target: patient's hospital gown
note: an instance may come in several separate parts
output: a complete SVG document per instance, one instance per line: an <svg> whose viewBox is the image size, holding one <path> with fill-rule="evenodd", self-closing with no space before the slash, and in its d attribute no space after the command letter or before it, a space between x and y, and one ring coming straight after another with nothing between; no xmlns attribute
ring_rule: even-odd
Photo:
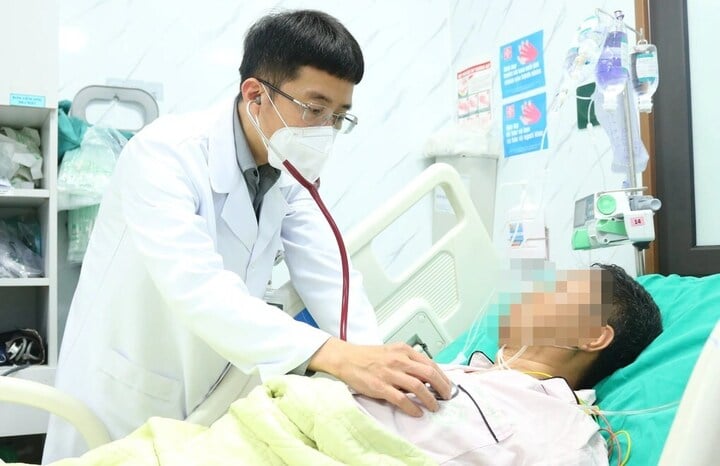
<svg viewBox="0 0 720 466"><path fill-rule="evenodd" d="M596 423L578 407L578 397L589 403L594 402L594 391L573 392L563 378L540 380L515 370L488 370L486 364L480 363L484 367L446 366L446 374L461 388L456 397L448 401L440 401L440 410L434 413L425 411L422 418L410 417L385 402L358 395L354 397L361 407L388 429L419 447L429 456L442 465L477 465L481 464L504 465L608 465L607 447Z"/></svg>

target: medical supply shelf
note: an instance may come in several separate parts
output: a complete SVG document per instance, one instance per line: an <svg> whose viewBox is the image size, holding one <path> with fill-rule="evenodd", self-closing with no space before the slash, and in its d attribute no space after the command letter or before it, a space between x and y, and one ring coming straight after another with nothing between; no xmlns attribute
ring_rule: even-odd
<svg viewBox="0 0 720 466"><path fill-rule="evenodd" d="M8 278L0 279L0 332L15 329L17 325L7 313L8 296L15 296L12 290L17 287L39 287L44 289L37 292L43 295L42 310L32 328L40 328L47 347L49 365L54 366L57 360L57 257L57 192L56 188L57 166L57 110L53 108L31 108L0 105L0 127L9 127L17 129L24 127L36 128L40 133L43 164L42 170L43 176L39 183L38 189L12 189L0 192L0 219L20 215L28 216L39 220L44 276L40 278ZM28 306L34 305L35 298L26 294ZM20 299L13 305L22 309L24 300Z"/></svg>
<svg viewBox="0 0 720 466"><path fill-rule="evenodd" d="M0 278L0 287L46 287L50 285L50 281L48 278L40 277L38 278Z"/></svg>
<svg viewBox="0 0 720 466"><path fill-rule="evenodd" d="M48 200L50 196L49 190L45 189L15 189L5 192L0 191L0 207L35 207L40 205Z"/></svg>
<svg viewBox="0 0 720 466"><path fill-rule="evenodd" d="M0 127L5 126L16 128L31 127L39 130L41 138L41 149L43 160L43 177L40 181L38 189L13 189L0 194L0 218L21 214L34 216L40 224L44 277L34 278L0 278L0 331L7 331L19 328L35 328L42 336L46 345L47 363L39 366L31 366L13 374L12 376L53 384L58 351L57 280L57 192L55 185L57 174L57 110L53 108L31 108L0 105ZM0 423L0 437L42 433L46 430L48 415L41 411L9 404L0 404L0 419L12 419L14 422ZM0 374L10 367L0 365Z"/></svg>
<svg viewBox="0 0 720 466"><path fill-rule="evenodd" d="M43 161L42 177L35 189L0 189L0 219L17 215L31 215L39 220L44 273L44 278L0 278L0 332L23 327L36 328L46 342L47 364L30 366L9 376L53 384L58 351L57 278L57 151L58 51L57 43L59 22L57 0L24 0L20 2L4 2L0 9L2 16L8 19L0 29L0 41L7 46L0 48L0 61L3 65L0 77L0 127L22 128L27 127L38 129L41 137L41 149ZM41 433L46 431L48 416L41 411L0 402L0 437ZM11 367L0 366L0 375Z"/></svg>
<svg viewBox="0 0 720 466"><path fill-rule="evenodd" d="M0 321L4 330L9 330L6 326L9 323L18 328L34 327L46 338L48 351L52 348L48 335L52 335L56 327L54 313L55 305L51 295L52 280L48 278L12 279L0 279ZM0 419L12 421L0 423L0 437L36 434L44 432L48 421L48 414L35 409L10 404L0 403ZM31 365L9 376L50 384L54 383L55 363L42 365ZM12 366L0 366L0 374L10 369ZM51 357L56 358L55 354Z"/></svg>
<svg viewBox="0 0 720 466"><path fill-rule="evenodd" d="M42 176L37 189L12 189L0 191L0 219L19 215L28 215L39 220L44 276L35 278L0 278L0 333L20 328L34 328L42 335L46 348L47 360L46 364L28 367L10 376L53 384L58 351L57 278L57 191L56 187L57 169L57 108L36 108L6 105L0 105L0 126L18 129L25 127L35 128L40 132L43 163ZM44 433L47 427L48 415L38 410L0 402L0 419L12 419L13 422L0 423L0 437ZM8 370L11 366L0 366L0 374Z"/></svg>

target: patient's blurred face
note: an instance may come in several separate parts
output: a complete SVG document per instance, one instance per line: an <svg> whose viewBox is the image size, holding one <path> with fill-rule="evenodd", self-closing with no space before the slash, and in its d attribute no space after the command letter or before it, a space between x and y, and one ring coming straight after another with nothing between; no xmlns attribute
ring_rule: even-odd
<svg viewBox="0 0 720 466"><path fill-rule="evenodd" d="M509 303L509 315L500 315L500 328L499 343L508 347L529 346L556 346L577 347L590 342L598 337L611 308L611 284L602 282L603 275L600 268L591 270L558 271L554 281L534 285L532 291L521 293Z"/></svg>

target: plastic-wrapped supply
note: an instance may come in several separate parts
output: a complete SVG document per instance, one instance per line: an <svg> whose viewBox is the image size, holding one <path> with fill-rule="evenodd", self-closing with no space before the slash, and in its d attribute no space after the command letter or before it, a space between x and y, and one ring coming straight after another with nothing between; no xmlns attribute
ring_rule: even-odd
<svg viewBox="0 0 720 466"><path fill-rule="evenodd" d="M35 227L31 224L20 223L14 224L10 221L0 220L0 278L31 278L43 276L43 263L39 247L40 240Z"/></svg>
<svg viewBox="0 0 720 466"><path fill-rule="evenodd" d="M36 187L38 181L43 177L42 166L43 161L40 149L40 133L34 128L24 128L17 130L7 127L0 127L0 190L4 188L32 189Z"/></svg>
<svg viewBox="0 0 720 466"><path fill-rule="evenodd" d="M59 169L58 178L58 192L59 196L58 205L59 210L67 210L90 206L99 204L105 190L109 183L119 155L127 140L120 132L114 129L92 126L86 132L80 148L66 152Z"/></svg>
<svg viewBox="0 0 720 466"><path fill-rule="evenodd" d="M18 130L8 127L0 127L0 132L28 148L30 152L40 155L41 138L37 129L26 127Z"/></svg>
<svg viewBox="0 0 720 466"><path fill-rule="evenodd" d="M13 161L14 149L14 144L0 139L0 191L4 188L8 189L12 187L11 180L19 168L19 165Z"/></svg>
<svg viewBox="0 0 720 466"><path fill-rule="evenodd" d="M42 256L41 226L36 217L25 215L18 215L1 219L0 224L9 230L11 236L19 238L25 246L38 255Z"/></svg>
<svg viewBox="0 0 720 466"><path fill-rule="evenodd" d="M90 237L99 208L99 205L70 210L68 213L68 245L67 260L71 263L82 263L89 241Z"/></svg>

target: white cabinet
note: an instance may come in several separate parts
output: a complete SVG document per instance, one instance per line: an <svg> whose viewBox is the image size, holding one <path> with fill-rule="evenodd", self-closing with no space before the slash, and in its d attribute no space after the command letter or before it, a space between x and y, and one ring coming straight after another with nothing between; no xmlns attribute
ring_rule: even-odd
<svg viewBox="0 0 720 466"><path fill-rule="evenodd" d="M37 189L16 189L0 194L0 218L29 214L38 218L41 232L44 278L0 278L0 332L26 327L35 328L43 336L47 349L47 364L24 369L13 376L49 383L53 382L59 344L57 302L58 287L57 266L58 249L57 242L57 111L58 73L57 64L58 20L56 0L24 0L0 2L0 16L5 20L0 28L0 60L2 71L0 75L0 127L8 126L14 128L31 127L40 131L43 162L43 177ZM0 403L0 419L7 421L0 423L0 436L20 435L45 432L47 415L36 410ZM0 374L6 371L8 366L0 366Z"/></svg>

